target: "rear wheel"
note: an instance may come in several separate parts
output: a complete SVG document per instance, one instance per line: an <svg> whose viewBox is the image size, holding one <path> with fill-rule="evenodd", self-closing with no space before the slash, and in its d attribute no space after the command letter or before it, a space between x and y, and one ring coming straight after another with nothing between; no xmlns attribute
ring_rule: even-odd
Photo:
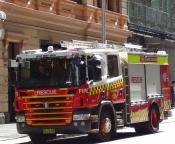
<svg viewBox="0 0 175 144"><path fill-rule="evenodd" d="M158 109L156 106L152 106L149 112L149 120L148 122L144 122L136 125L134 127L136 132L140 134L147 133L156 133L159 129L159 118L160 120Z"/></svg>
<svg viewBox="0 0 175 144"><path fill-rule="evenodd" d="M156 133L159 129L159 118L160 120L158 111L157 107L153 107L150 109L149 116L149 120L148 127L147 128L149 133Z"/></svg>

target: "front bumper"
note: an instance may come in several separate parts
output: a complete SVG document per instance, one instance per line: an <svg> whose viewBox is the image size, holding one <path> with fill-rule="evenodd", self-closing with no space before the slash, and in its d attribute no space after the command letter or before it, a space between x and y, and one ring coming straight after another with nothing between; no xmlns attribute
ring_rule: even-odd
<svg viewBox="0 0 175 144"><path fill-rule="evenodd" d="M90 133L94 133L98 132L98 117L96 109L78 109L73 111L72 122L69 124L65 125L45 126L46 125L40 126L36 126L28 125L25 120L25 118L23 119L22 117L24 116L24 112L21 111L21 112L16 113L17 129L20 134L27 134L36 133L38 134L45 133L45 132L49 134L49 132L53 134L53 133L60 134L81 134Z"/></svg>
<svg viewBox="0 0 175 144"><path fill-rule="evenodd" d="M61 134L79 134L90 133L94 132L95 129L96 131L98 126L96 122L92 123L91 121L74 121L71 125L65 126L36 126L38 127L34 126L30 126L25 123L17 123L17 129L18 133L23 134L39 133L42 134L54 134L52 133ZM48 133L46 132L48 129Z"/></svg>

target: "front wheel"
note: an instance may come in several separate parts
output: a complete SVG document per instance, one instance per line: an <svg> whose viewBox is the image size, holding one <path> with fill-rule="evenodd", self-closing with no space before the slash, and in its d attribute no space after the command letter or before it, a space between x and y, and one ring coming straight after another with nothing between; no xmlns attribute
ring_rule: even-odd
<svg viewBox="0 0 175 144"><path fill-rule="evenodd" d="M114 133L114 124L111 113L110 112L110 111L105 110L101 112L99 123L99 128L98 139L103 142L108 141L110 140Z"/></svg>

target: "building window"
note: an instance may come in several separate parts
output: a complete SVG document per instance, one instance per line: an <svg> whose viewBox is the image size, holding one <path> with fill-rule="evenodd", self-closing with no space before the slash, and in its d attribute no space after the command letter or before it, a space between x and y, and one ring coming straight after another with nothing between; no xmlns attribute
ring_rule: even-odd
<svg viewBox="0 0 175 144"><path fill-rule="evenodd" d="M169 12L170 0L151 0L151 7L158 9L165 12Z"/></svg>
<svg viewBox="0 0 175 144"><path fill-rule="evenodd" d="M116 12L119 13L120 13L120 0L116 0Z"/></svg>
<svg viewBox="0 0 175 144"><path fill-rule="evenodd" d="M19 54L20 50L22 46L22 44L20 43L9 42L8 49L8 59L14 59L12 60L16 59L16 55Z"/></svg>
<svg viewBox="0 0 175 144"><path fill-rule="evenodd" d="M120 3L119 0L108 0L108 10L113 11L119 13L120 11L120 5L119 7Z"/></svg>
<svg viewBox="0 0 175 144"><path fill-rule="evenodd" d="M108 5L108 10L113 11L114 11L114 3L112 3L116 0L108 0L108 4L107 7Z"/></svg>
<svg viewBox="0 0 175 144"><path fill-rule="evenodd" d="M97 0L97 7L102 8L102 0Z"/></svg>

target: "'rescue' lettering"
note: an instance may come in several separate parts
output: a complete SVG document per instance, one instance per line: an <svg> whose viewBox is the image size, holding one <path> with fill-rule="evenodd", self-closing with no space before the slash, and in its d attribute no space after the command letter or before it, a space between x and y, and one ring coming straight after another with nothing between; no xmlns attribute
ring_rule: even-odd
<svg viewBox="0 0 175 144"><path fill-rule="evenodd" d="M57 94L57 91L55 90L37 90L36 93L36 95L52 95Z"/></svg>
<svg viewBox="0 0 175 144"><path fill-rule="evenodd" d="M143 79L142 81L142 77L131 77L131 82L134 83L142 83Z"/></svg>

